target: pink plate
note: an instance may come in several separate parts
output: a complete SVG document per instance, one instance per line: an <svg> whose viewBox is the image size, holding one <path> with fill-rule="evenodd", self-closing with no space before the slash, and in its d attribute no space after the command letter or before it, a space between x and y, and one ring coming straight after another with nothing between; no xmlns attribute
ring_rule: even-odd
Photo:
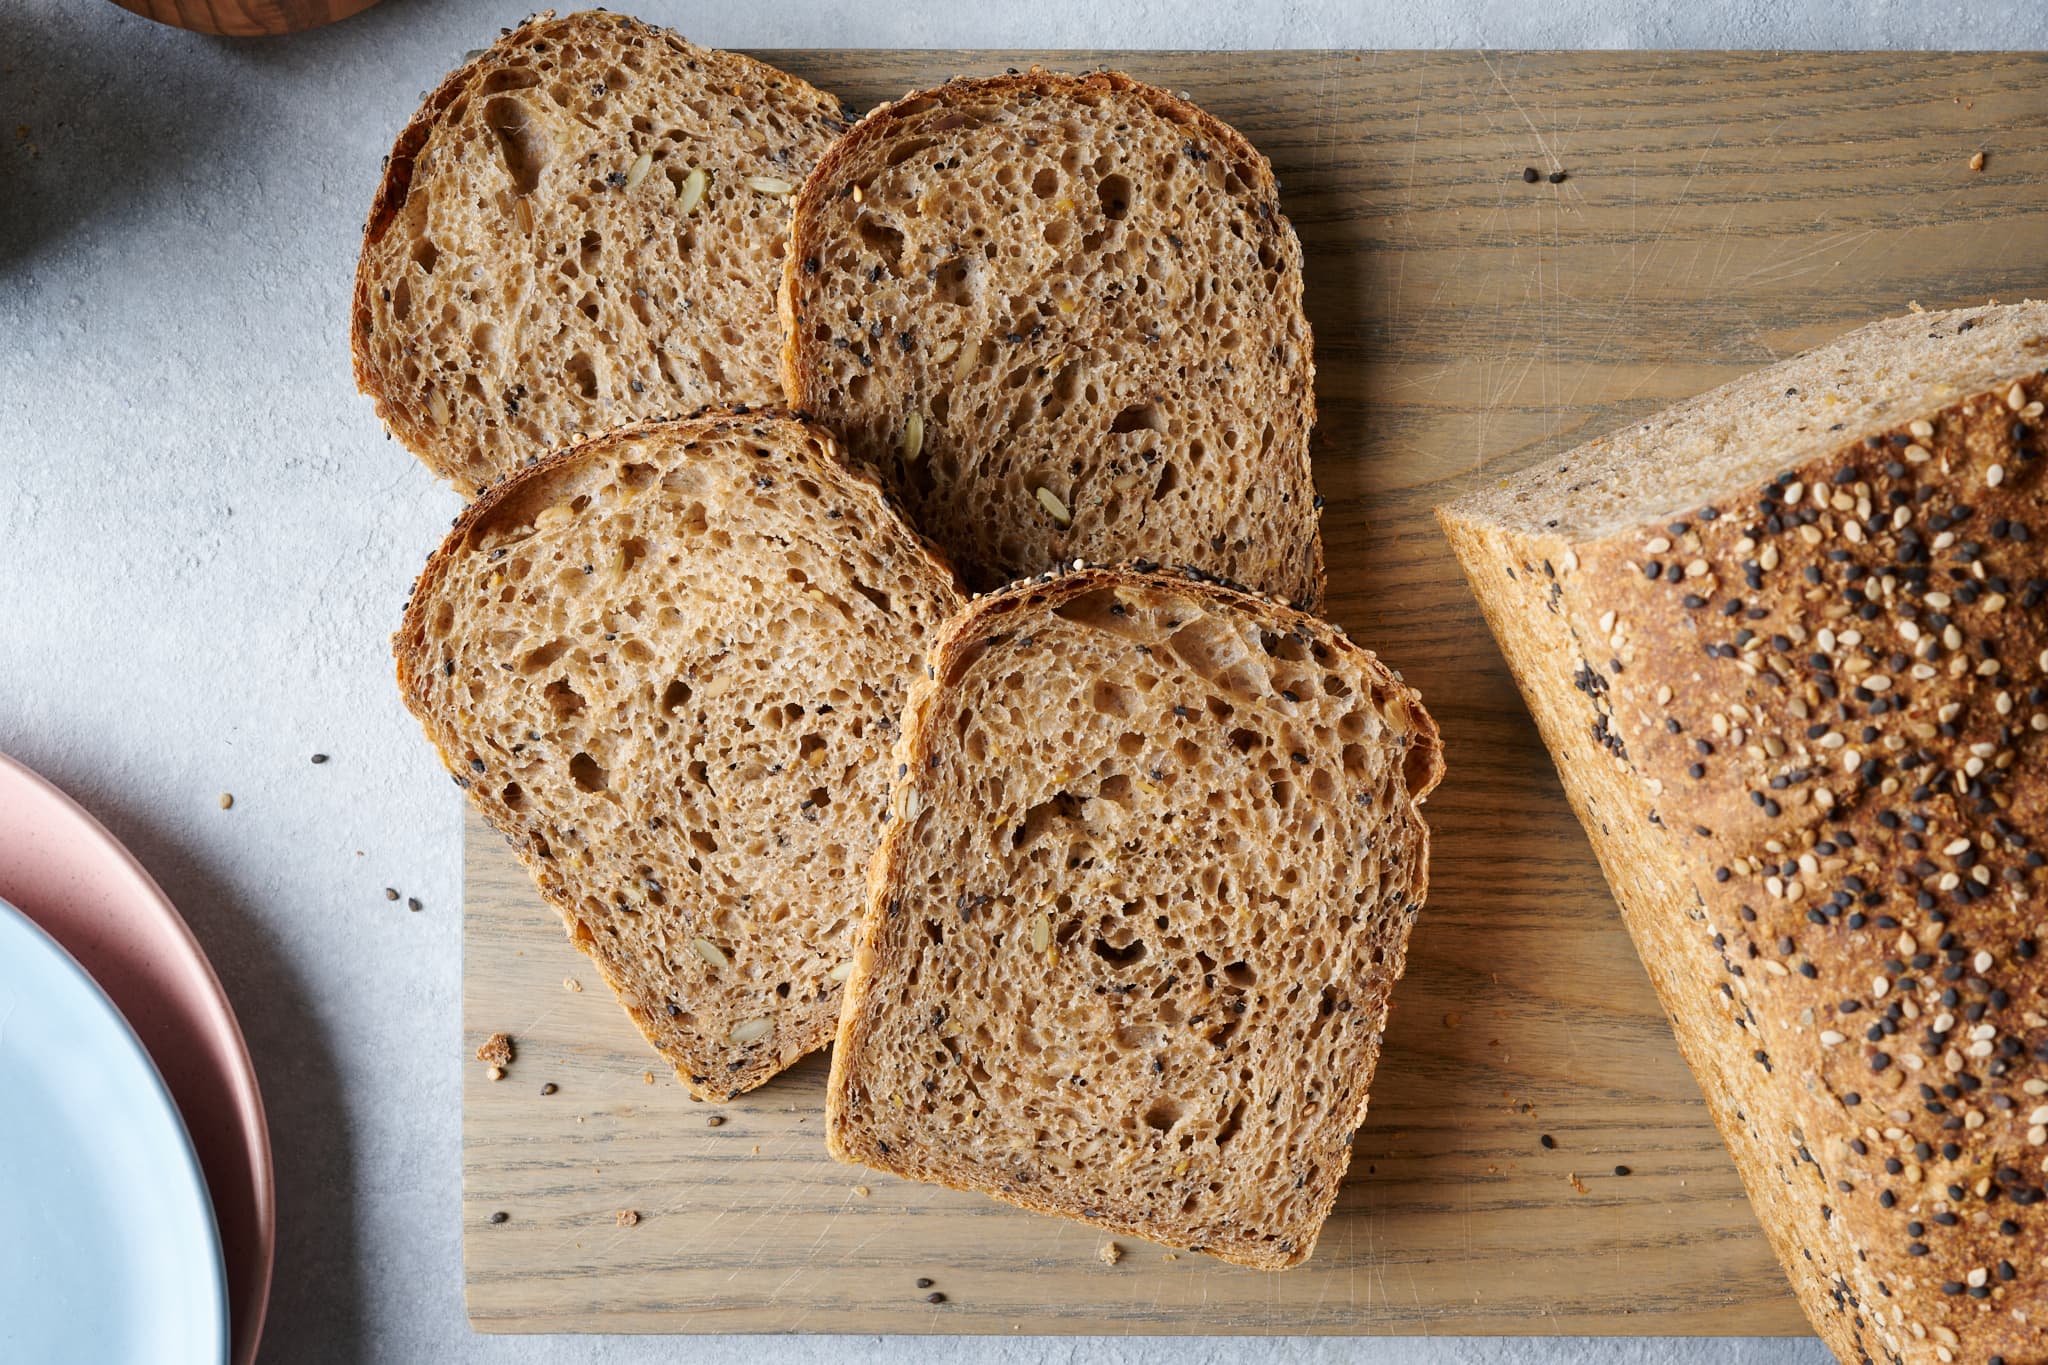
<svg viewBox="0 0 2048 1365"><path fill-rule="evenodd" d="M275 1235L275 1209L271 1151L262 1101L243 1036L213 969L181 916L142 866L99 822L35 772L0 753L0 898L12 903L60 943L112 999L149 1052L184 1118L208 1184L226 1263L236 1365L248 1365L256 1356L269 1295Z"/></svg>

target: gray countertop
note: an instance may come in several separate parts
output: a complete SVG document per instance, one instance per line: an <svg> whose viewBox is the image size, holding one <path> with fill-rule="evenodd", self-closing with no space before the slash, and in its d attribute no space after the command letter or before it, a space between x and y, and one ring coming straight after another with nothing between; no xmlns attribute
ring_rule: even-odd
<svg viewBox="0 0 2048 1365"><path fill-rule="evenodd" d="M463 1319L458 1228L459 805L396 696L385 645L411 577L459 504L380 429L348 375L344 314L359 229L381 157L422 90L524 9L474 0L390 0L356 20L286 41L226 42L167 31L100 0L0 0L0 701L0 748L41 769L102 818L152 869L187 915L237 1005L261 1074L276 1147L281 1229L266 1358L281 1361L740 1361L868 1356L1013 1362L1235 1360L1820 1361L1815 1342L1590 1340L1284 1342L1048 1340L485 1338ZM918 0L873 7L766 0L719 6L648 0L638 12L716 45L909 47L2048 46L2048 12L2029 0L1968 5L1789 0L1784 5L1497 0L1344 4L1337 0L1054 0L987 8ZM424 902L416 915L382 896L387 884Z"/></svg>

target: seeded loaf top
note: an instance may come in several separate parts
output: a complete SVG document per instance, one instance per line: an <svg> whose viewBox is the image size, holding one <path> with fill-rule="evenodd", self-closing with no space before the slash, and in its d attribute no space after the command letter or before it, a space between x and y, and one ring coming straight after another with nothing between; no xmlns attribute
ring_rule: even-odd
<svg viewBox="0 0 2048 1365"><path fill-rule="evenodd" d="M2030 304L1915 315L1870 326L1443 509L1440 516L1540 724L1763 1221L1816 1327L1842 1359L2039 1360L2048 1296L2048 971L2037 951L2048 922L2048 528L2043 506L2048 306Z"/></svg>
<svg viewBox="0 0 2048 1365"><path fill-rule="evenodd" d="M876 108L827 153L798 196L781 300L788 402L839 429L855 455L872 463L977 590L1075 559L1189 562L1314 608L1325 582L1308 443L1314 419L1312 343L1302 304L1302 256L1268 163L1239 133L1184 100L1115 72L1072 76L1034 71L952 83Z"/></svg>
<svg viewBox="0 0 2048 1365"><path fill-rule="evenodd" d="M1262 599L1175 573L1086 569L1032 580L977 601L941 632L905 715L890 826L870 872L868 916L835 1051L826 1122L834 1155L1264 1269L1306 1259L1340 1186L1366 1105L1393 989L1427 881L1428 832L1418 809L1442 773L1438 733L1411 688L1331 625Z"/></svg>
<svg viewBox="0 0 2048 1365"><path fill-rule="evenodd" d="M724 412L623 428L559 454L495 486L465 512L422 574L394 643L402 695L477 808L505 835L637 1024L698 1097L718 1100L754 1087L831 1038L860 915L864 872L885 808L893 730L925 638L960 602L950 575L900 522L873 483L845 467L828 434L785 418Z"/></svg>
<svg viewBox="0 0 2048 1365"><path fill-rule="evenodd" d="M667 30L599 10L556 18L550 10L526 21L446 78L399 134L372 206L358 268L351 327L357 382L394 434L438 474L468 492L584 432L712 403L780 404L774 298L793 192L846 122L834 98L746 56L696 47Z"/></svg>

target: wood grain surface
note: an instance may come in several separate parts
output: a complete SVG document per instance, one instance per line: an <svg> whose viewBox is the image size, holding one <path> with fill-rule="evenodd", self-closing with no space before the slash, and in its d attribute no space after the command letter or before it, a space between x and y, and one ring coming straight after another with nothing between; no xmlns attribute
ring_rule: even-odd
<svg viewBox="0 0 2048 1365"><path fill-rule="evenodd" d="M365 10L378 0L115 0L122 8L167 25L220 36L241 37L273 36L325 26Z"/></svg>
<svg viewBox="0 0 2048 1365"><path fill-rule="evenodd" d="M1319 371L1316 475L1325 497L1332 615L1416 682L1446 735L1449 776L1426 810L1436 833L1433 878L1349 1180L1311 1262L1280 1275L1241 1270L1123 1238L1115 1266L1097 1259L1102 1233L832 1163L821 1146L822 1058L725 1107L693 1103L643 1044L493 834L472 819L467 867L465 1045L504 1029L519 1057L496 1084L465 1056L465 1223L469 1314L486 1331L1149 1333L1798 1333L1806 1329L1759 1231L1528 718L1429 515L1434 503L1881 314L2026 296L2048 256L2048 58L1910 54L1063 54L1041 59L1072 68L1107 62L1187 93L1243 130L1273 160L1304 248ZM762 53L862 107L947 76L1028 64L1028 53Z"/></svg>

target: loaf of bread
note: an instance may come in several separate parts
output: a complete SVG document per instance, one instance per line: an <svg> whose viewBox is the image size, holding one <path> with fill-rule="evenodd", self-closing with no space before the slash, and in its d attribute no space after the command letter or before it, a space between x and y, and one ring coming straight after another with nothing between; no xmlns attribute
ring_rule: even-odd
<svg viewBox="0 0 2048 1365"><path fill-rule="evenodd" d="M1287 1267L1308 1257L1350 1160L1408 936L1426 889L1428 834L1418 808L1442 772L1437 731L1410 688L1330 624L1192 576L1090 569L1031 580L978 601L943 629L905 715L890 824L870 872L867 920L832 1061L826 1132L834 1156L1263 1268Z"/></svg>
<svg viewBox="0 0 2048 1365"><path fill-rule="evenodd" d="M788 403L825 421L900 494L915 523L946 550L970 587L983 591L1074 559L1188 561L1313 609L1325 581L1308 444L1314 417L1312 343L1302 304L1302 256L1267 161L1237 132L1183 100L1114 72L1075 77L1038 71L951 83L875 109L827 153L798 196L782 295Z"/></svg>
<svg viewBox="0 0 2048 1365"><path fill-rule="evenodd" d="M2048 967L2037 955L2048 912L2048 520L2043 504L2048 306L2032 304L1914 315L1877 324L1668 411L1441 510L1441 519L1544 735L1763 1224L1816 1328L1843 1361L2041 1361L2047 1339Z"/></svg>
<svg viewBox="0 0 2048 1365"><path fill-rule="evenodd" d="M740 55L695 47L667 30L602 11L530 18L444 80L399 134L370 213L357 274L351 326L356 380L392 433L439 475L467 492L582 433L707 404L780 404L775 298L793 193L845 122L837 101L794 77Z"/></svg>
<svg viewBox="0 0 2048 1365"><path fill-rule="evenodd" d="M951 577L821 431L782 417L719 413L624 428L563 452L495 486L465 512L421 575L394 643L402 695L477 808L505 835L643 1032L698 1097L720 1100L755 1086L831 1038L861 916L863 875L886 805L894 727L927 636L959 603Z"/></svg>

